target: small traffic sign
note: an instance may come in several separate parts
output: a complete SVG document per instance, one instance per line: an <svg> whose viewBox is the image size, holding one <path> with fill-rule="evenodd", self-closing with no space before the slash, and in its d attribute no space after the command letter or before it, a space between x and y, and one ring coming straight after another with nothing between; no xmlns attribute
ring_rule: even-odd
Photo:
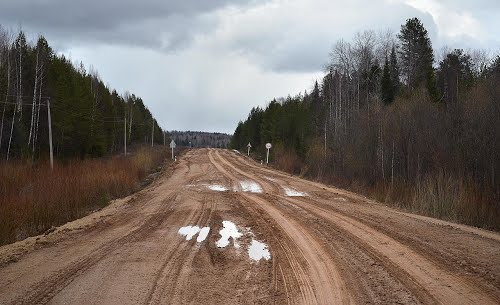
<svg viewBox="0 0 500 305"><path fill-rule="evenodd" d="M251 147L252 147L250 143L250 141L247 146L248 150L247 148L247 156L249 156L249 152Z"/></svg>
<svg viewBox="0 0 500 305"><path fill-rule="evenodd" d="M266 160L266 165L268 164L269 158L269 150L270 150L272 146L271 143L266 143L265 148L266 146L267 151Z"/></svg>
<svg viewBox="0 0 500 305"><path fill-rule="evenodd" d="M175 160L174 153L174 148L176 148L176 144L174 140L171 140L170 145L170 146L172 153L172 160Z"/></svg>

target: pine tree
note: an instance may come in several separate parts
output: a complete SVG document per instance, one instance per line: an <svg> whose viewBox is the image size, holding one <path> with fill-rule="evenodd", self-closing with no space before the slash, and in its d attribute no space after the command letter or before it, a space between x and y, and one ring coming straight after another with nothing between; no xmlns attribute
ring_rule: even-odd
<svg viewBox="0 0 500 305"><path fill-rule="evenodd" d="M402 27L398 37L400 41L401 71L405 79L407 86L412 90L423 84L427 85L430 93L433 89L432 86L434 56L433 55L432 45L426 29L418 18L410 18Z"/></svg>

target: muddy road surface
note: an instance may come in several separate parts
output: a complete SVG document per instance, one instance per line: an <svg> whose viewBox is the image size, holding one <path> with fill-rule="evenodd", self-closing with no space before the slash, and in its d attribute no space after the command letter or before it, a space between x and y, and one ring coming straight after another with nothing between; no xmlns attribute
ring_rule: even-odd
<svg viewBox="0 0 500 305"><path fill-rule="evenodd" d="M32 238L0 248L0 304L327 304L500 304L500 234L401 212L384 206L353 193L304 180L264 167L233 151L212 149L199 149L190 151L167 169L147 188L127 198L116 200L105 209L60 227L49 234Z"/></svg>

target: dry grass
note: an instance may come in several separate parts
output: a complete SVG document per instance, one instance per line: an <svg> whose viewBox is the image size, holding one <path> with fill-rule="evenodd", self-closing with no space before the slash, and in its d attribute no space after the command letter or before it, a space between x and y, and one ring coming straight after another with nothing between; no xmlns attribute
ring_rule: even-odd
<svg viewBox="0 0 500 305"><path fill-rule="evenodd" d="M111 198L121 197L129 194L140 188L140 182L150 172L161 164L165 153L159 150L141 149L129 157L118 156L107 159L82 160L76 160L65 163L56 163L53 170L46 164L34 167L28 164L16 163L0 163L0 245L12 242L33 235L41 233L50 228L81 217L107 204Z"/></svg>
<svg viewBox="0 0 500 305"><path fill-rule="evenodd" d="M484 195L490 193L479 190L477 186L473 183L472 179L463 179L450 176L441 172L437 174L426 178L422 182L418 182L414 188L414 195L410 204L410 208L416 212L438 218L459 222L489 229L500 230L500 223L499 204L495 200Z"/></svg>

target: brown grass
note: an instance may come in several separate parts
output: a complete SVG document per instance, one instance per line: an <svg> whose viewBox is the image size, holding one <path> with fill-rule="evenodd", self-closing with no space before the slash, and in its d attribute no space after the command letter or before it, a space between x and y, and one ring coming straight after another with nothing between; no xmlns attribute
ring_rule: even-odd
<svg viewBox="0 0 500 305"><path fill-rule="evenodd" d="M160 165L165 155L165 151L146 149L140 149L135 153L127 157L119 156L106 159L82 160L75 160L64 163L56 163L52 171L47 163L35 167L18 162L0 164L0 245L13 242L17 240L41 233L50 228L81 217L96 209L100 208L107 204L110 199L125 196L137 190L140 186L140 182L147 174Z"/></svg>

